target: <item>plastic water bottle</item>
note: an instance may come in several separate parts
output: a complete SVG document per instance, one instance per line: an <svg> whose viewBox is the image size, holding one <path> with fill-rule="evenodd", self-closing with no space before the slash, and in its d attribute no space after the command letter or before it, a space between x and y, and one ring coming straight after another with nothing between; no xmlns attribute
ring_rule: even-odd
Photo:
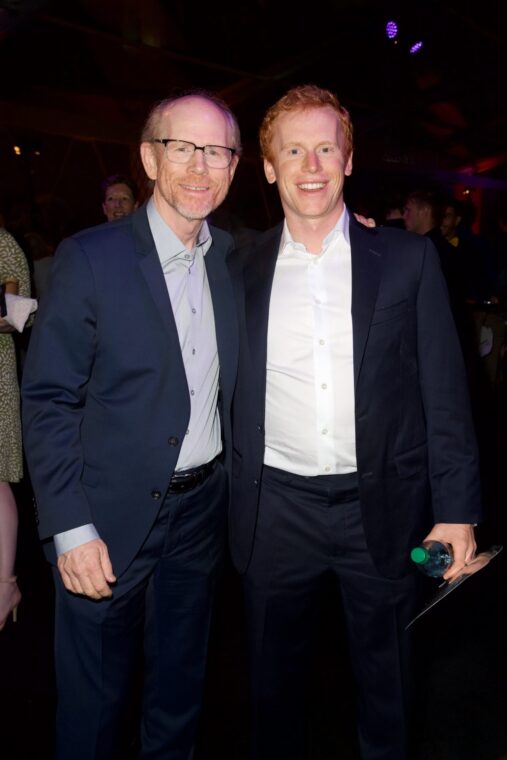
<svg viewBox="0 0 507 760"><path fill-rule="evenodd" d="M412 560L421 571L430 577L439 578L444 574L453 561L453 556L452 547L446 543L433 540L429 540L416 547L412 550L410 555Z"/></svg>

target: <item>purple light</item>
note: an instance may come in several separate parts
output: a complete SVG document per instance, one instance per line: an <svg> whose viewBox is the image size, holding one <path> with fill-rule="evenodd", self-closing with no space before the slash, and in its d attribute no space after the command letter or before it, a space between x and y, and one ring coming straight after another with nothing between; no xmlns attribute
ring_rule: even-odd
<svg viewBox="0 0 507 760"><path fill-rule="evenodd" d="M398 32L398 27L396 22L394 21L388 21L386 25L386 34L388 38L389 39L393 39L397 36Z"/></svg>
<svg viewBox="0 0 507 760"><path fill-rule="evenodd" d="M423 41L419 41L412 45L413 46L409 49L410 54L415 54L419 52L422 48L423 46Z"/></svg>

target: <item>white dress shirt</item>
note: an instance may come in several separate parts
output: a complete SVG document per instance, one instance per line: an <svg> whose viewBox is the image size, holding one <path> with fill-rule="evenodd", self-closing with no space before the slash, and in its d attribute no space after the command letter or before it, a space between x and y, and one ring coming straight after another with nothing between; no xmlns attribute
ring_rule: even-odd
<svg viewBox="0 0 507 760"><path fill-rule="evenodd" d="M294 241L285 222L271 293L268 334L264 464L304 476L348 473L356 471L352 314L351 309L352 279L348 213L345 208L335 227L324 240L320 254L309 253L304 245Z"/></svg>

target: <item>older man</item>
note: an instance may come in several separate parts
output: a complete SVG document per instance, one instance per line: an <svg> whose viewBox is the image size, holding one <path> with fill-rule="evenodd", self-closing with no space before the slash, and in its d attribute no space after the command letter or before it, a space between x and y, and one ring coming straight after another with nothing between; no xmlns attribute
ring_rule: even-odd
<svg viewBox="0 0 507 760"><path fill-rule="evenodd" d="M255 760L302 760L305 756L304 683L315 608L324 579L331 577L340 588L358 692L359 741L362 760L407 760L407 700L410 682L406 626L414 605L414 579L409 567L409 550L426 536L451 543L455 560L445 577L453 579L475 554L474 523L480 518L478 464L463 364L436 251L428 238L389 228L367 229L350 217L343 199L344 183L352 171L352 127L348 113L333 94L312 85L291 90L266 113L261 129L261 145L267 181L278 186L286 221L231 257L230 265L239 293L240 361L233 413L233 486L231 528L233 560L244 576L250 646Z"/></svg>
<svg viewBox="0 0 507 760"><path fill-rule="evenodd" d="M29 468L38 504L40 533L55 567L56 598L57 759L125 758L126 712L139 657L144 648L144 690L140 758L187 760L191 755L202 691L213 590L222 556L228 495L227 471L230 459L229 413L237 365L237 332L232 293L224 258L232 242L226 233L208 226L205 217L225 199L239 159L240 139L236 121L225 104L211 96L196 94L162 102L151 111L144 129L140 148L144 169L155 185L149 203L115 224L104 224L64 240L56 257L50 290L40 309L26 361L23 388L25 442Z"/></svg>

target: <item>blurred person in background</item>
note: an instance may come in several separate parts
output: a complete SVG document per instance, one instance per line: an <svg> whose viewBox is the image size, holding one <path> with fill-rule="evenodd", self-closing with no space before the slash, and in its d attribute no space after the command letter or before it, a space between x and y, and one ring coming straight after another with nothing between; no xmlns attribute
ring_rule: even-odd
<svg viewBox="0 0 507 760"><path fill-rule="evenodd" d="M103 199L102 208L108 222L116 221L130 214L138 207L137 198L138 192L135 183L128 177L118 173L106 177L101 184L102 197Z"/></svg>
<svg viewBox="0 0 507 760"><path fill-rule="evenodd" d="M10 484L20 482L23 476L23 467L18 375L15 347L12 335L14 328L0 315L0 631L4 628L8 618L12 612L15 621L17 608L21 598L15 574L15 563L18 521L16 502ZM30 297L30 279L28 266L24 253L14 239L4 228L0 228L0 285L5 293Z"/></svg>

